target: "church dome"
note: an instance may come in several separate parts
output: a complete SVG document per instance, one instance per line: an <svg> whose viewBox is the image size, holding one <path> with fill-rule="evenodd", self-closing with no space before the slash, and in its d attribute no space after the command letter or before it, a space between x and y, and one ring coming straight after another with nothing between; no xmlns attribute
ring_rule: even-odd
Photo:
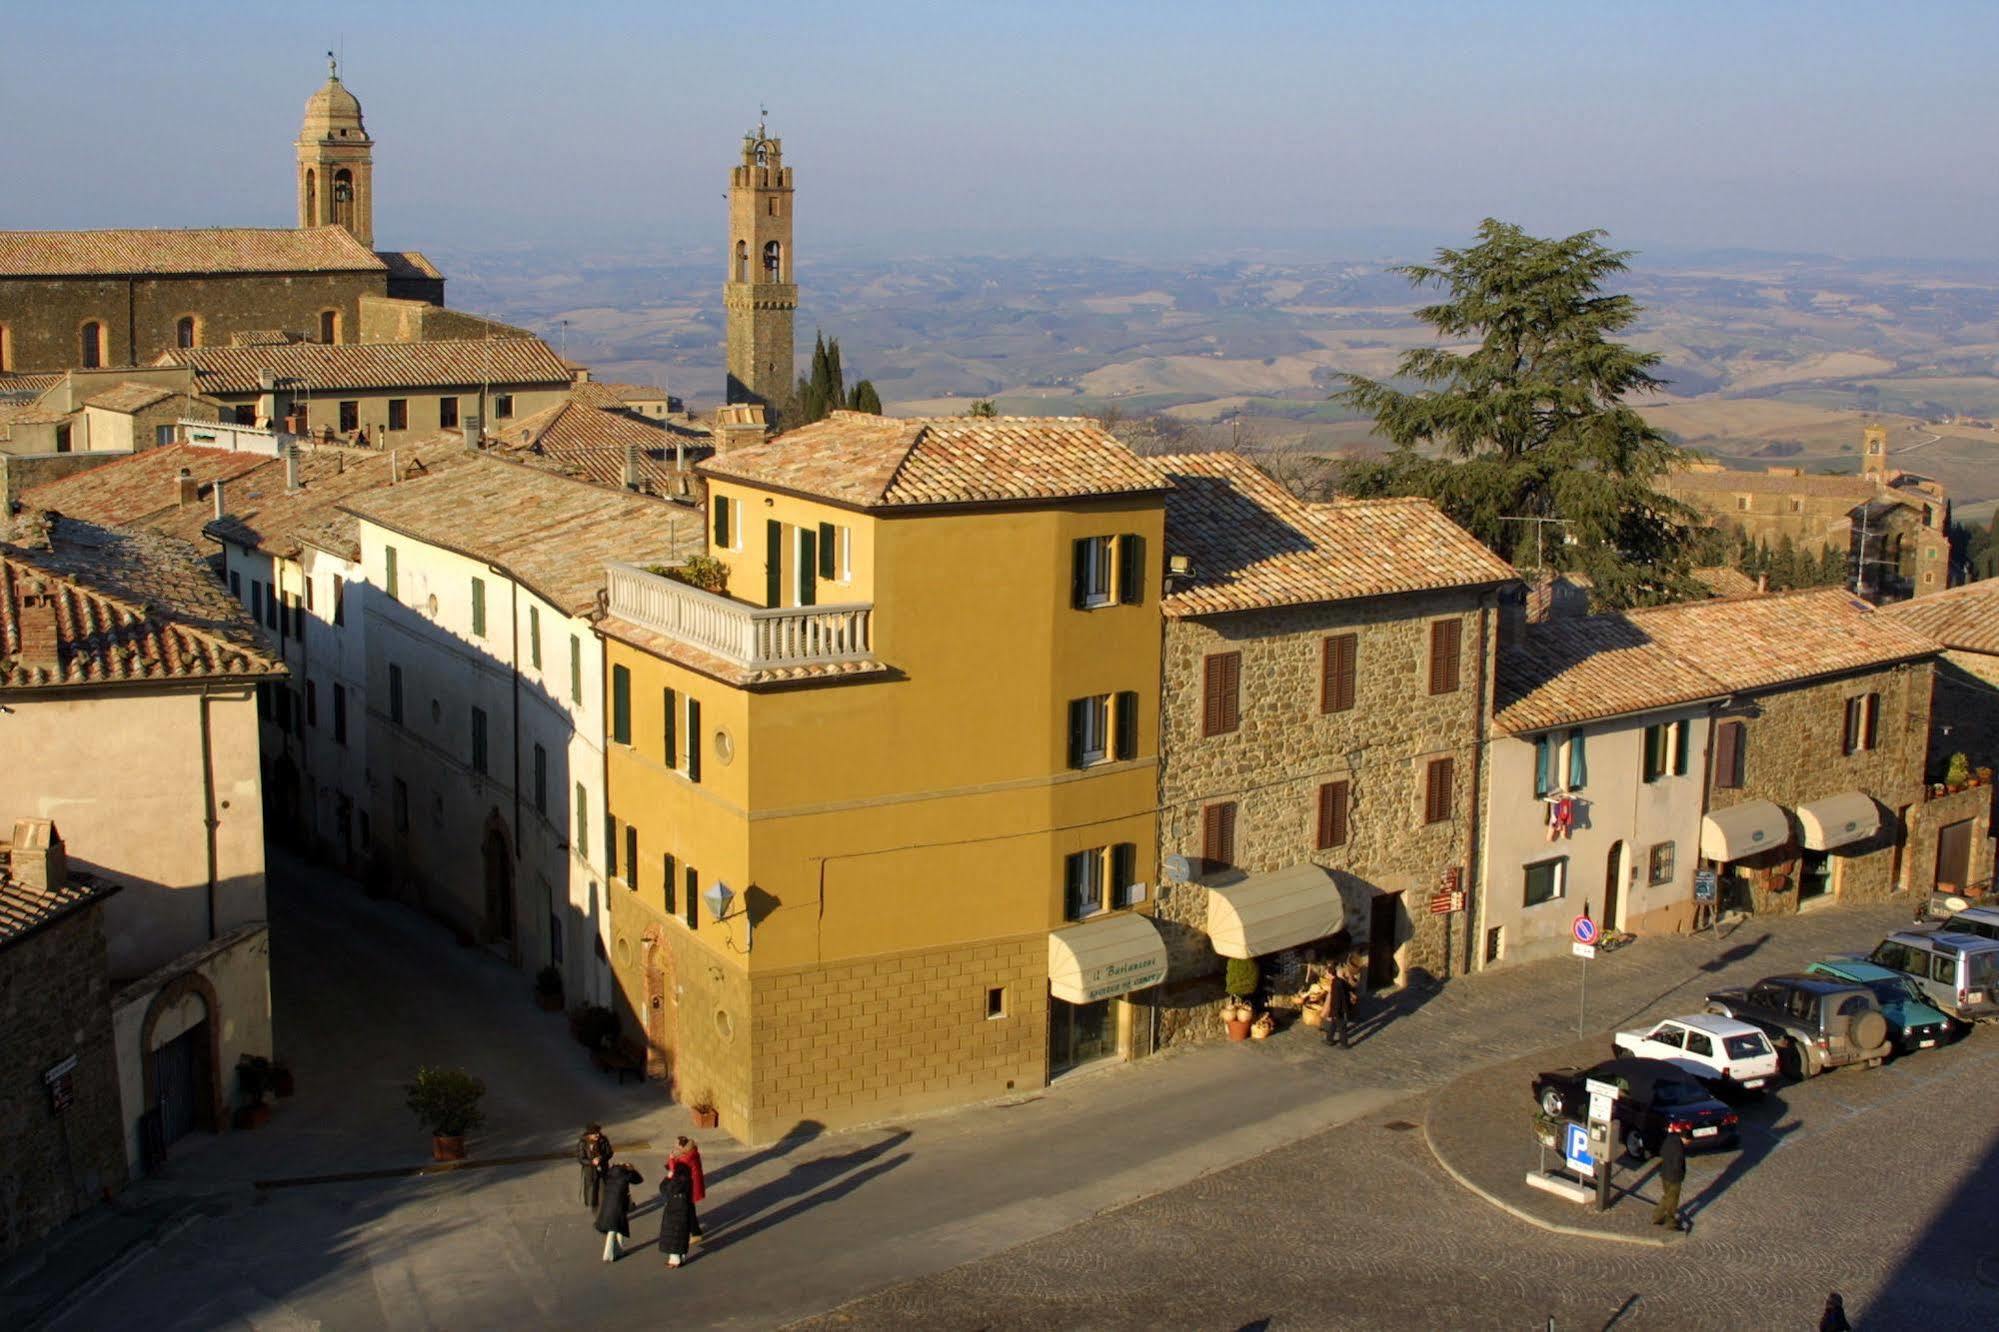
<svg viewBox="0 0 1999 1332"><path fill-rule="evenodd" d="M309 97L306 103L301 135L302 141L331 138L366 139L360 102L342 83L333 64L329 60L329 77L326 83Z"/></svg>

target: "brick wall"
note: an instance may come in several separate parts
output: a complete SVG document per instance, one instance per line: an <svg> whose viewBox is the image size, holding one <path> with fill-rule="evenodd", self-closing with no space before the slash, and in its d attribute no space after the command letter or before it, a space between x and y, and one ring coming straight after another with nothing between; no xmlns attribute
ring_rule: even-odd
<svg viewBox="0 0 1999 1332"><path fill-rule="evenodd" d="M0 950L0 1255L6 1255L52 1231L97 1199L102 1189L120 1189L126 1181L126 1162L100 906L91 906ZM79 1059L72 1077L74 1101L59 1119L52 1110L43 1072L73 1054Z"/></svg>
<svg viewBox="0 0 1999 1332"><path fill-rule="evenodd" d="M1894 881L1897 810L1915 804L1921 792L1929 732L1932 666L1925 662L1844 676L1827 682L1756 692L1722 714L1723 720L1742 720L1745 725L1744 785L1739 789L1713 788L1708 802L1711 812L1751 799L1765 799L1794 812L1799 805L1858 789L1873 797L1884 809L1881 832L1873 838L1835 851L1837 897L1847 901L1877 901L1897 890ZM1755 911L1796 911L1801 855L1795 838L1790 846L1740 863L1749 874ZM1847 699L1867 692L1879 693L1876 748L1849 756L1842 753Z"/></svg>
<svg viewBox="0 0 1999 1332"><path fill-rule="evenodd" d="M0 278L0 321L10 326L14 371L29 373L62 370L81 363L79 329L89 319L104 323L108 365L146 364L175 346L175 322L189 313L197 317L200 346L227 345L236 333L280 329L318 338L320 311L331 308L341 311L342 340L353 340L359 327L359 297L386 291L386 275L381 272L299 274L227 274L126 278Z"/></svg>
<svg viewBox="0 0 1999 1332"><path fill-rule="evenodd" d="M1493 633L1484 635L1486 658L1481 670L1479 597L1473 593L1436 593L1167 622L1162 703L1161 855L1201 856L1203 807L1221 801L1236 801L1235 859L1242 872L1263 873L1310 861L1338 872L1354 946L1367 946L1373 896L1401 893L1395 926L1403 974L1419 968L1442 977L1465 967L1462 921L1429 915L1426 906L1444 870L1469 864L1481 691L1490 692ZM1169 943L1170 979L1152 998L1159 1006L1160 1045L1214 1035L1221 963L1205 937L1207 887L1198 882L1162 886L1155 915ZM1203 662L1210 653L1240 651L1240 729L1227 735L1202 735ZM1357 635L1354 708L1321 713L1322 640L1347 631ZM1459 689L1439 696L1428 693L1430 624L1443 616L1459 621L1462 647ZM1322 851L1317 846L1317 789L1333 779L1351 783L1347 843ZM1456 758L1454 812L1448 822L1424 824L1421 815L1425 762L1444 754ZM1297 959L1278 959L1290 984Z"/></svg>

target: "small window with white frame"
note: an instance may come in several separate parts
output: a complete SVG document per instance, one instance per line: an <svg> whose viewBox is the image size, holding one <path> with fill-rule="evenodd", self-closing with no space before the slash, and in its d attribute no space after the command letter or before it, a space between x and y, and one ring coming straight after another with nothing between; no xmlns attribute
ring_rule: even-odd
<svg viewBox="0 0 1999 1332"><path fill-rule="evenodd" d="M1524 881L1523 905L1529 907L1563 898L1566 894L1567 857L1557 857L1525 865L1523 873Z"/></svg>

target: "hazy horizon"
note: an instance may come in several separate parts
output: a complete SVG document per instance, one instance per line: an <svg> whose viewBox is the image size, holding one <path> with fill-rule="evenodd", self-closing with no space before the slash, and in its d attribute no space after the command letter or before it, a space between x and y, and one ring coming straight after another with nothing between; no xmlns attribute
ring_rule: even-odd
<svg viewBox="0 0 1999 1332"><path fill-rule="evenodd" d="M1410 237L1387 253L1462 239L1488 214L1549 234L1599 226L1641 251L1737 249L1982 261L1999 257L1989 220L1999 199L1989 128L1999 101L1983 59L1999 34L1999 10L1954 4L1878 14L1797 6L1684 5L1630 13L1576 5L1413 5L1387 12L1313 5L764 6L724 11L618 4L558 9L530 5L146 6L120 1L12 15L17 58L0 92L7 124L37 128L0 142L7 228L291 224L292 145L304 100L324 79L324 49L337 45L377 146L377 235L383 245L472 249L513 244L719 246L725 172L763 99L801 187L801 244L874 253L1098 248L1156 253L1269 235Z"/></svg>

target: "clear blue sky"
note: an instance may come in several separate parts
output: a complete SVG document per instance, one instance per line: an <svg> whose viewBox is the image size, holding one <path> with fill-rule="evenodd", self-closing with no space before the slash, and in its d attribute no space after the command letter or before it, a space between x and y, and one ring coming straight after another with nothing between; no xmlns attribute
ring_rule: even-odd
<svg viewBox="0 0 1999 1332"><path fill-rule="evenodd" d="M344 45L346 75L376 140L378 241L456 250L523 239L718 245L725 171L764 98L801 184L801 236L891 253L1127 247L1136 236L1197 246L1378 229L1457 238L1491 214L1549 233L1599 225L1640 248L1744 247L1876 255L1999 258L1999 5L1257 3L650 3L33 4L15 0L0 91L0 228L291 223L291 141L330 44Z"/></svg>

